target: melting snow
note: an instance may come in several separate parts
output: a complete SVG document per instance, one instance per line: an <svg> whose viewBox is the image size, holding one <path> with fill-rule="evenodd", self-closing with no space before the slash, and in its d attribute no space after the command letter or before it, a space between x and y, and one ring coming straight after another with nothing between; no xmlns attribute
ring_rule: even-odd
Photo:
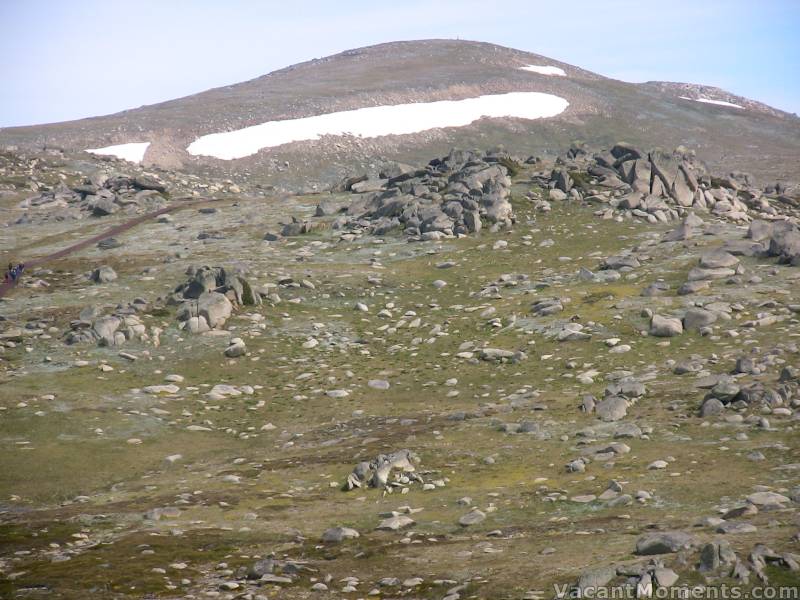
<svg viewBox="0 0 800 600"><path fill-rule="evenodd" d="M680 96L681 99L692 100L709 104L713 104L717 105L737 108L744 109L744 107L736 104L724 101L710 99L704 98L692 98Z"/></svg>
<svg viewBox="0 0 800 600"><path fill-rule="evenodd" d="M101 155L111 155L132 162L141 162L151 142L143 142L141 143L129 143L109 146L101 148L91 149L87 149L86 152Z"/></svg>
<svg viewBox="0 0 800 600"><path fill-rule="evenodd" d="M558 67L552 66L546 66L528 65L519 68L523 70L544 75L566 76L566 72L562 69Z"/></svg>
<svg viewBox="0 0 800 600"><path fill-rule="evenodd" d="M483 117L514 117L528 119L552 117L562 113L569 104L565 99L554 95L534 92L517 92L504 94L483 96L462 100L376 106L295 119L268 122L234 131L211 134L200 137L187 147L187 151L193 155L203 155L230 160L255 154L262 148L274 147L296 141L316 140L325 135L352 135L366 137L410 134L436 128L465 126Z"/></svg>

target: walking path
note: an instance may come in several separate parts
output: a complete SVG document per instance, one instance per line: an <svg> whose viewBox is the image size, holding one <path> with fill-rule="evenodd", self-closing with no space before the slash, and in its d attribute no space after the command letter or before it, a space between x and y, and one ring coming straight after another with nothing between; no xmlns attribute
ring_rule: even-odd
<svg viewBox="0 0 800 600"><path fill-rule="evenodd" d="M68 255L86 247L124 232L142 223L161 215L210 201L207 197L202 199L192 199L185 201L175 201L167 207L139 216L109 229L98 235L86 239L51 254L28 261L22 261L15 259L15 263L24 262L26 272L35 267ZM20 281L20 276L16 281L0 283L0 298L8 294Z"/></svg>

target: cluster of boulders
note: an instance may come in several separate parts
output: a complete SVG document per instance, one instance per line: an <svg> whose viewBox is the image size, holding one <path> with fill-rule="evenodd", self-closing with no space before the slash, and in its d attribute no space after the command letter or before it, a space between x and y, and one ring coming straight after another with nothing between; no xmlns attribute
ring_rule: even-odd
<svg viewBox="0 0 800 600"><path fill-rule="evenodd" d="M420 461L419 456L406 448L389 454L379 454L372 461L360 461L348 476L343 489L349 491L357 488L370 487L390 491L395 487L403 487L414 481L424 483L421 478L416 472L416 466Z"/></svg>
<svg viewBox="0 0 800 600"><path fill-rule="evenodd" d="M776 386L768 387L761 380L749 384L740 383L736 377L743 375L757 374L761 372L757 363L748 357L742 357L737 362L732 374L722 376L709 382L708 391L703 400L700 410L700 415L706 417L720 414L728 407L739 411L751 407L767 407L767 413L782 416L791 416L794 408L800 408L800 370L792 366L783 367ZM749 419L755 424L768 429L769 424L763 416L753 415Z"/></svg>
<svg viewBox="0 0 800 600"><path fill-rule="evenodd" d="M744 239L727 241L721 250L710 254L702 261L708 263L715 261L715 265L703 264L699 266L714 269L731 269L737 266L739 261L735 256L762 257L777 257L779 263L796 266L800 266L800 229L795 222L787 218L768 220L757 219L751 222ZM678 227L664 236L663 241L668 242L686 241L702 234L703 221L693 213L689 213ZM695 278L690 276L690 280L701 280L702 271L694 270ZM732 275L723 271L723 276Z"/></svg>
<svg viewBox="0 0 800 600"><path fill-rule="evenodd" d="M154 327L149 334L146 326L137 315L146 311L149 305L143 298L136 298L129 304L117 306L112 314L101 314L98 308L90 306L82 310L78 319L71 321L69 330L64 337L66 343L71 345L81 343L96 343L101 346L121 346L130 340L145 341L152 340L157 346L160 329Z"/></svg>
<svg viewBox="0 0 800 600"><path fill-rule="evenodd" d="M40 191L19 203L18 208L28 209L75 208L98 217L110 215L129 207L153 209L165 202L166 185L155 177L143 175L132 176L117 174L109 174L103 171L98 171L85 178L81 184L69 185L63 182L48 190Z"/></svg>
<svg viewBox="0 0 800 600"><path fill-rule="evenodd" d="M754 243L752 249L755 255L764 255L777 258L780 263L800 266L800 227L788 221L763 221L759 220L751 223L746 237Z"/></svg>
<svg viewBox="0 0 800 600"><path fill-rule="evenodd" d="M598 590L610 585L617 580L623 582L616 585L615 590L628 590L624 597L652 597L661 596L666 593L658 589L665 590L675 585L680 576L673 570L666 567L663 560L657 558L650 560L646 563L638 563L613 567L602 567L584 571L575 585L573 597L588 597L598 595Z"/></svg>
<svg viewBox="0 0 800 600"><path fill-rule="evenodd" d="M549 200L581 200L604 207L601 212L610 217L617 211L624 211L653 223L677 220L687 209L706 210L719 217L739 222L749 221L751 210L766 216L776 216L780 213L773 203L790 206L794 203L780 186L770 186L760 191L747 173L734 172L725 177L713 177L696 158L694 153L681 146L671 153L660 150L646 152L624 143L618 143L608 150L591 155L581 145L574 145L565 157L560 157L552 171L540 179L549 189Z"/></svg>
<svg viewBox="0 0 800 600"><path fill-rule="evenodd" d="M481 231L484 221L494 228L510 226L514 223L514 214L509 200L511 181L505 162L511 159L502 152L481 153L470 151L453 150L445 157L432 160L425 168L415 169L406 165L393 164L380 173L382 179L357 181L345 186L357 195L333 223L333 228L380 235L399 229L412 238L425 240L436 239L445 236L464 235ZM316 214L323 215L330 212L330 204L322 203Z"/></svg>
<svg viewBox="0 0 800 600"><path fill-rule="evenodd" d="M751 583L751 575L764 584L770 583L766 569L768 565L797 572L800 568L800 556L790 552L776 552L763 544L756 544L745 558L740 558L731 544L725 539L718 539L702 544L693 536L683 531L657 531L642 535L636 542L635 555L653 557L645 561L615 566L599 567L584 571L574 586L574 597L598 596L598 590L613 585L620 590L627 589L629 594L624 597L657 597L666 596L668 592L658 592L659 588L671 588L679 582L680 575L666 565L665 555L679 554L676 564L691 565L706 577L729 577L744 584ZM750 508L756 508L755 504L747 504Z"/></svg>
<svg viewBox="0 0 800 600"><path fill-rule="evenodd" d="M205 266L199 268L192 266L187 270L188 280L178 286L168 300L168 304L179 305L177 318L180 323L179 327L193 333L202 333L215 329L222 328L233 312L235 306L259 306L262 302L261 293L245 277L231 269Z"/></svg>
<svg viewBox="0 0 800 600"><path fill-rule="evenodd" d="M627 416L627 409L634 404L637 400L645 395L647 391L645 384L632 377L627 377L606 386L604 393L604 398L599 401L593 396L589 395L584 396L580 407L583 412L594 413L601 419L608 422L620 420Z"/></svg>

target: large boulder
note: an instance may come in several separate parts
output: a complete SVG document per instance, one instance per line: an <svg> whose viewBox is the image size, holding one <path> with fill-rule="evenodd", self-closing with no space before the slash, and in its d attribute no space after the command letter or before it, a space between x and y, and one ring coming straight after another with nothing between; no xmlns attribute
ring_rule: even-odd
<svg viewBox="0 0 800 600"><path fill-rule="evenodd" d="M101 197L96 197L98 198L92 202L92 214L95 216L107 216L116 213L121 207L115 202L113 198Z"/></svg>
<svg viewBox="0 0 800 600"><path fill-rule="evenodd" d="M560 190L565 193L568 193L572 188L574 184L572 179L569 174L565 169L557 169L552 172L551 178L554 182L555 188Z"/></svg>
<svg viewBox="0 0 800 600"><path fill-rule="evenodd" d="M800 266L800 229L793 227L790 229L784 227L779 230L774 230L771 236L768 250L769 256L778 256L780 261L795 266Z"/></svg>
<svg viewBox="0 0 800 600"><path fill-rule="evenodd" d="M114 335L122 324L122 320L115 316L104 316L95 320L92 325L92 328L97 336L101 340L105 340L106 345L114 345L115 336Z"/></svg>
<svg viewBox="0 0 800 600"><path fill-rule="evenodd" d="M710 269L719 269L736 267L740 262L737 257L723 250L713 250L702 255L699 262L701 268Z"/></svg>
<svg viewBox="0 0 800 600"><path fill-rule="evenodd" d="M644 535L637 540L635 554L645 556L677 552L684 549L691 548L696 542L694 537L684 532L678 531L670 531L666 532L649 533Z"/></svg>
<svg viewBox="0 0 800 600"><path fill-rule="evenodd" d="M649 332L651 336L660 337L671 337L679 335L683 333L683 325L681 319L661 316L662 315L654 314L651 319Z"/></svg>
<svg viewBox="0 0 800 600"><path fill-rule="evenodd" d="M699 330L712 324L717 320L717 316L714 312L700 308L690 308L685 314L683 318L683 326L685 330Z"/></svg>
<svg viewBox="0 0 800 600"><path fill-rule="evenodd" d="M197 299L205 293L215 290L218 286L217 278L218 276L215 271L207 267L203 267L196 271L189 282L182 290L183 296L188 299Z"/></svg>
<svg viewBox="0 0 800 600"><path fill-rule="evenodd" d="M217 328L222 326L231 315L233 310L233 306L229 299L223 294L216 292L205 292L197 299L197 308L198 316L204 317L208 325L212 328Z"/></svg>
<svg viewBox="0 0 800 600"><path fill-rule="evenodd" d="M623 419L627 414L628 401L624 397L616 396L609 396L597 403L595 409L599 417L604 421L611 422Z"/></svg>
<svg viewBox="0 0 800 600"><path fill-rule="evenodd" d="M107 283L113 281L117 279L117 275L113 268L109 266L105 265L94 270L91 275L91 280L96 283L100 284Z"/></svg>

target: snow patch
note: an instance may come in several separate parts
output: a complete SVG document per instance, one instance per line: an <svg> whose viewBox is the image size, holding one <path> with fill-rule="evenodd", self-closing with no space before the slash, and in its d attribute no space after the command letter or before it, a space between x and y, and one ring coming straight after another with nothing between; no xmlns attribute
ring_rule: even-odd
<svg viewBox="0 0 800 600"><path fill-rule="evenodd" d="M462 100L376 106L294 119L267 122L238 130L211 134L200 137L188 146L187 151L193 155L203 155L229 160L252 155L264 148L269 148L296 141L318 140L323 135L353 135L363 137L410 134L436 128L465 126L483 117L512 117L530 119L553 117L563 112L570 104L564 99L554 95L535 92L516 92L504 94L483 96Z"/></svg>
<svg viewBox="0 0 800 600"><path fill-rule="evenodd" d="M142 142L140 143L129 143L109 146L101 148L90 149L86 149L87 152L99 155L109 155L132 162L138 163L142 161L150 142Z"/></svg>
<svg viewBox="0 0 800 600"><path fill-rule="evenodd" d="M693 98L682 96L679 97L682 99L691 100L704 103L717 105L737 108L739 109L743 109L746 107L732 103L724 101L710 99L704 98Z"/></svg>
<svg viewBox="0 0 800 600"><path fill-rule="evenodd" d="M558 67L552 66L548 66L526 65L528 66L518 67L522 70L536 73L544 75L557 76L566 76L566 72L562 69Z"/></svg>

